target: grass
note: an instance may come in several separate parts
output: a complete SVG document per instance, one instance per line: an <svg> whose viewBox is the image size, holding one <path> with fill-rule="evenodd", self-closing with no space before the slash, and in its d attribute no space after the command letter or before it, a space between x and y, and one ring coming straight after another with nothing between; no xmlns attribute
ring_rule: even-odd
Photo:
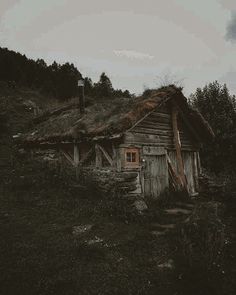
<svg viewBox="0 0 236 295"><path fill-rule="evenodd" d="M228 207L232 210L226 214L229 234L231 238L225 257L224 266L225 274L213 280L213 286L206 281L199 283L200 275L186 267L180 250L176 252L176 245L177 233L166 236L157 237L151 234L151 222L161 223L160 218L165 222L158 209L153 206L153 212L143 218L129 217L129 210L124 210L122 202L114 200L108 201L98 197L94 194L81 191L70 185L72 181L50 171L42 163L13 154L12 141L6 136L21 132L33 114L22 106L21 96L34 101L38 100L38 94L31 91L21 92L1 87L0 95L2 99L0 104L2 121L7 123L1 131L5 132L4 141L0 137L0 248L0 295L51 295L78 294L87 295L92 294L123 295L135 294L146 295L159 294L164 295L207 294L224 295L235 294L235 229L235 208L233 204ZM84 224L93 224L92 230L80 235L73 235L73 227ZM160 269L157 265L173 258L175 267L172 271ZM91 241L100 239L100 243L91 243ZM3 166L2 160L6 162Z"/></svg>
<svg viewBox="0 0 236 295"><path fill-rule="evenodd" d="M100 198L94 194L81 191L73 187L68 179L60 177L55 171L53 172L39 162L28 159L17 160L13 166L9 166L2 179L0 203L0 291L0 295L69 294L115 294L119 295L126 294L154 295L187 294L233 294L233 272L228 272L226 277L222 275L212 284L189 269L183 263L183 258L177 250L174 235L157 237L151 234L151 224L158 217L154 214L146 218L135 218L129 219L121 213L121 208L113 203ZM93 225L90 231L77 235L73 234L73 226L88 224ZM172 271L160 269L158 265L168 260L173 258L175 267ZM232 254L234 250L230 249L225 265L230 262L233 271Z"/></svg>
<svg viewBox="0 0 236 295"><path fill-rule="evenodd" d="M16 295L33 294L154 294L158 290L162 290L162 294L169 294L170 289L166 273L162 279L163 273L158 269L156 261L170 248L165 239L156 239L148 230L148 224L137 222L127 223L116 216L111 217L103 201L93 196L69 187L59 178L51 173L36 162L34 168L28 167L29 163L22 166L14 167L10 180L2 189L0 201L0 219L1 223L0 232L1 237L0 244L0 294L12 294ZM73 235L73 226L81 224L93 224L92 230L77 236ZM87 243L97 237L103 242L91 244Z"/></svg>

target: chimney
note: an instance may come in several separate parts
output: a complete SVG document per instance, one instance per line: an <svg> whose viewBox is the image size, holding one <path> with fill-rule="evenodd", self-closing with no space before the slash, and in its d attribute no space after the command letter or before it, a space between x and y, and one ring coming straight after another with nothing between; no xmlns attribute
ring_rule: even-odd
<svg viewBox="0 0 236 295"><path fill-rule="evenodd" d="M78 80L78 88L79 102L79 106L80 112L82 115L85 111L85 107L84 94L84 80L80 79L82 80Z"/></svg>

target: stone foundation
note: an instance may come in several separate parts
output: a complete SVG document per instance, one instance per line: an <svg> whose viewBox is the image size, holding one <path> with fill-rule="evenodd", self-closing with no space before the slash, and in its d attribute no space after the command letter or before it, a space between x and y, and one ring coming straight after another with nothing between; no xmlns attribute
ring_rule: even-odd
<svg viewBox="0 0 236 295"><path fill-rule="evenodd" d="M118 194L131 197L133 196L135 199L139 195L134 193L137 188L137 184L138 172L119 172L106 169L85 168L81 168L79 172L79 182L80 182L90 188L95 190L102 194L107 195L113 195Z"/></svg>

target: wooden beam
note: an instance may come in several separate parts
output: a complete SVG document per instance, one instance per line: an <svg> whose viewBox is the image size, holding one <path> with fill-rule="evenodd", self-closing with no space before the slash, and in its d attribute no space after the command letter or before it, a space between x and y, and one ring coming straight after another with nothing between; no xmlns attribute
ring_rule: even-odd
<svg viewBox="0 0 236 295"><path fill-rule="evenodd" d="M74 162L70 155L63 150L61 149L62 154L63 154L68 161L74 166L75 166Z"/></svg>
<svg viewBox="0 0 236 295"><path fill-rule="evenodd" d="M117 156L117 151L115 147L114 142L112 142L112 155L113 163L113 167L116 167L117 165L117 160L116 162Z"/></svg>
<svg viewBox="0 0 236 295"><path fill-rule="evenodd" d="M199 189L199 172L197 160L197 152L193 152L193 163L194 179L195 189L198 193Z"/></svg>
<svg viewBox="0 0 236 295"><path fill-rule="evenodd" d="M96 144L95 147L95 156L96 154L95 163L96 167L102 167L102 158L101 149L100 149L98 144Z"/></svg>
<svg viewBox="0 0 236 295"><path fill-rule="evenodd" d="M179 135L178 126L177 120L178 110L175 104L172 101L172 122L174 137L174 142L176 151L177 163L178 170L179 176L182 182L182 186L187 190L187 184L186 177L184 171L184 166L181 151L181 144Z"/></svg>
<svg viewBox="0 0 236 295"><path fill-rule="evenodd" d="M146 118L153 113L159 108L163 105L169 100L170 100L170 97L165 98L162 102L160 102L158 106L157 106L152 110L145 115L139 120L132 125L134 126L132 126L127 130L126 131L126 132L130 131L141 122Z"/></svg>
<svg viewBox="0 0 236 295"><path fill-rule="evenodd" d="M110 156L103 147L97 144L98 148L100 149L107 160L110 165L113 166L113 161L111 157Z"/></svg>
<svg viewBox="0 0 236 295"><path fill-rule="evenodd" d="M80 159L79 166L80 166L86 161L87 161L89 157L93 154L94 150L94 147L92 147L81 160Z"/></svg>
<svg viewBox="0 0 236 295"><path fill-rule="evenodd" d="M77 167L79 163L79 148L78 144L74 144L74 165Z"/></svg>
<svg viewBox="0 0 236 295"><path fill-rule="evenodd" d="M166 155L167 159L168 169L171 180L172 180L172 184L175 190L177 191L181 189L182 187L182 181L178 174L175 170L174 166L173 166L169 156L168 154Z"/></svg>
<svg viewBox="0 0 236 295"><path fill-rule="evenodd" d="M180 108L176 106L176 108L178 108L178 112L183 120L185 124L186 128L188 128L190 132L195 138L198 142L201 142L201 140L199 136L196 132L194 128L192 127L191 123L186 117L182 110Z"/></svg>
<svg viewBox="0 0 236 295"><path fill-rule="evenodd" d="M76 180L79 180L79 166L78 168L79 162L79 148L78 144L74 144L74 161L76 176Z"/></svg>
<svg viewBox="0 0 236 295"><path fill-rule="evenodd" d="M202 170L200 158L199 151L197 153L197 157L198 171L199 174L202 174Z"/></svg>

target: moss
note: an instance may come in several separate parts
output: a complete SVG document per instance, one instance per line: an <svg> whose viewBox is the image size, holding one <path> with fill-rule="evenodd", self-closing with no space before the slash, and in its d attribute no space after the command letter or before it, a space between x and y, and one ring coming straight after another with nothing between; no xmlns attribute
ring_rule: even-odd
<svg viewBox="0 0 236 295"><path fill-rule="evenodd" d="M202 130L198 133L204 138L212 138L212 131L205 120L203 118L198 112L191 109L182 93L180 89L172 85L151 92L147 98L143 97L143 96L135 98L122 98L99 100L94 104L87 107L84 115L82 117L76 106L72 103L71 107L65 106L53 111L49 112L42 122L36 125L34 130L29 134L24 137L26 143L50 141L60 141L64 139L82 139L85 137L90 139L96 136L104 136L122 133L134 125L140 119L166 101L170 99L176 100L196 130Z"/></svg>

